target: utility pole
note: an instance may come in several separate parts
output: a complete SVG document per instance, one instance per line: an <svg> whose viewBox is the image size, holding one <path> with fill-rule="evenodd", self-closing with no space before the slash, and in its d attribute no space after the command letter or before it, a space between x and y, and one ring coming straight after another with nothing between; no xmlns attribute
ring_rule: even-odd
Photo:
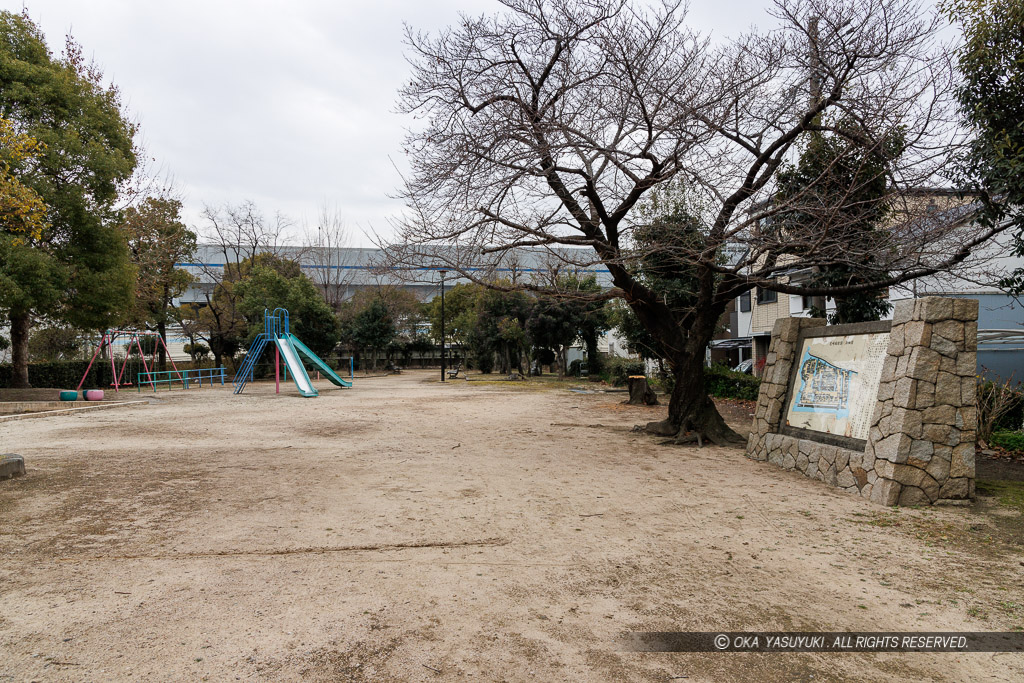
<svg viewBox="0 0 1024 683"><path fill-rule="evenodd" d="M809 108L813 109L821 104L822 98L822 80L819 47L819 17L813 16L808 20L809 58L810 73L809 80ZM826 309L827 305L827 300L825 296L815 295L808 298L811 307L820 311L823 316L827 317ZM815 123L820 123L820 113L815 119ZM819 272L820 268L815 267L813 272Z"/></svg>
<svg viewBox="0 0 1024 683"><path fill-rule="evenodd" d="M447 271L443 269L439 270L441 281L441 359L441 381L445 383L446 367L445 338L445 278Z"/></svg>

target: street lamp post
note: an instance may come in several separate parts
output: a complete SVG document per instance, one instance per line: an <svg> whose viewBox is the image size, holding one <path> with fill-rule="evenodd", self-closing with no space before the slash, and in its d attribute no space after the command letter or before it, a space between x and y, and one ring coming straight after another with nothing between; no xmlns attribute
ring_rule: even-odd
<svg viewBox="0 0 1024 683"><path fill-rule="evenodd" d="M445 338L445 278L447 271L443 269L439 270L441 281L441 329L440 333L441 339L441 381L445 383L446 367Z"/></svg>

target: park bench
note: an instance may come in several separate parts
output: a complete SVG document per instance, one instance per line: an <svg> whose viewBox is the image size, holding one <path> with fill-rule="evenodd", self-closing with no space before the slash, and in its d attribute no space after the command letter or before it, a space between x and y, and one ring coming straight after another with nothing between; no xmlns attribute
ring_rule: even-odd
<svg viewBox="0 0 1024 683"><path fill-rule="evenodd" d="M462 366L462 362L460 361L451 369L447 371L448 378L452 379L456 378L461 370Z"/></svg>

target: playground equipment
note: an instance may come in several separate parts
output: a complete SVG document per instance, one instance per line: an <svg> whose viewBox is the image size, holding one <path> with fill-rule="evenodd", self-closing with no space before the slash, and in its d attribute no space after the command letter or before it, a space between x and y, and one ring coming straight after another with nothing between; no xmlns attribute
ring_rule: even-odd
<svg viewBox="0 0 1024 683"><path fill-rule="evenodd" d="M169 389L173 388L173 383L180 382L183 389L188 389L195 384L202 388L205 379L207 386L212 386L218 382L222 387L226 380L226 369L222 366L214 368L202 368L182 370L154 372L149 371L137 373L137 385L141 393L141 384L152 384L155 392L157 384L167 384Z"/></svg>
<svg viewBox="0 0 1024 683"><path fill-rule="evenodd" d="M117 393L121 386L132 386L131 372L124 378L125 371L132 355L133 348L137 350L145 372L139 374L149 374L149 369L140 339L144 337L155 337L156 341L153 346L152 359L152 366L155 367L157 350L162 347L175 372L181 376L160 334L156 332L127 330L108 330L103 333L101 342L97 347L76 389L76 393L80 391L98 355L106 348L109 352L113 380L111 384ZM116 368L114 349L115 342L120 335L127 335L126 350L120 371ZM156 386L151 377L146 380L151 384L155 392Z"/></svg>
<svg viewBox="0 0 1024 683"><path fill-rule="evenodd" d="M286 309L278 308L271 313L265 309L264 318L264 332L257 336L247 353L244 361L233 381L235 395L241 393L248 382L253 380L254 369L268 343L273 343L275 348L275 380L277 392L280 393L280 360L283 358L287 372L292 378L301 395L305 397L318 397L318 391L314 388L299 354L305 357L334 384L345 389L352 386L351 382L343 379L295 336L290 333L289 314Z"/></svg>

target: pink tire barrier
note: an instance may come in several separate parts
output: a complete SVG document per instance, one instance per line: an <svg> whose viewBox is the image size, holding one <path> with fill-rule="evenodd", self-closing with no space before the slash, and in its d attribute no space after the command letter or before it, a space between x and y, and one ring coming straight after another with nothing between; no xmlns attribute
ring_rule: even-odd
<svg viewBox="0 0 1024 683"><path fill-rule="evenodd" d="M103 390L86 390L84 393L84 397L86 401L102 401L104 398L104 394Z"/></svg>

